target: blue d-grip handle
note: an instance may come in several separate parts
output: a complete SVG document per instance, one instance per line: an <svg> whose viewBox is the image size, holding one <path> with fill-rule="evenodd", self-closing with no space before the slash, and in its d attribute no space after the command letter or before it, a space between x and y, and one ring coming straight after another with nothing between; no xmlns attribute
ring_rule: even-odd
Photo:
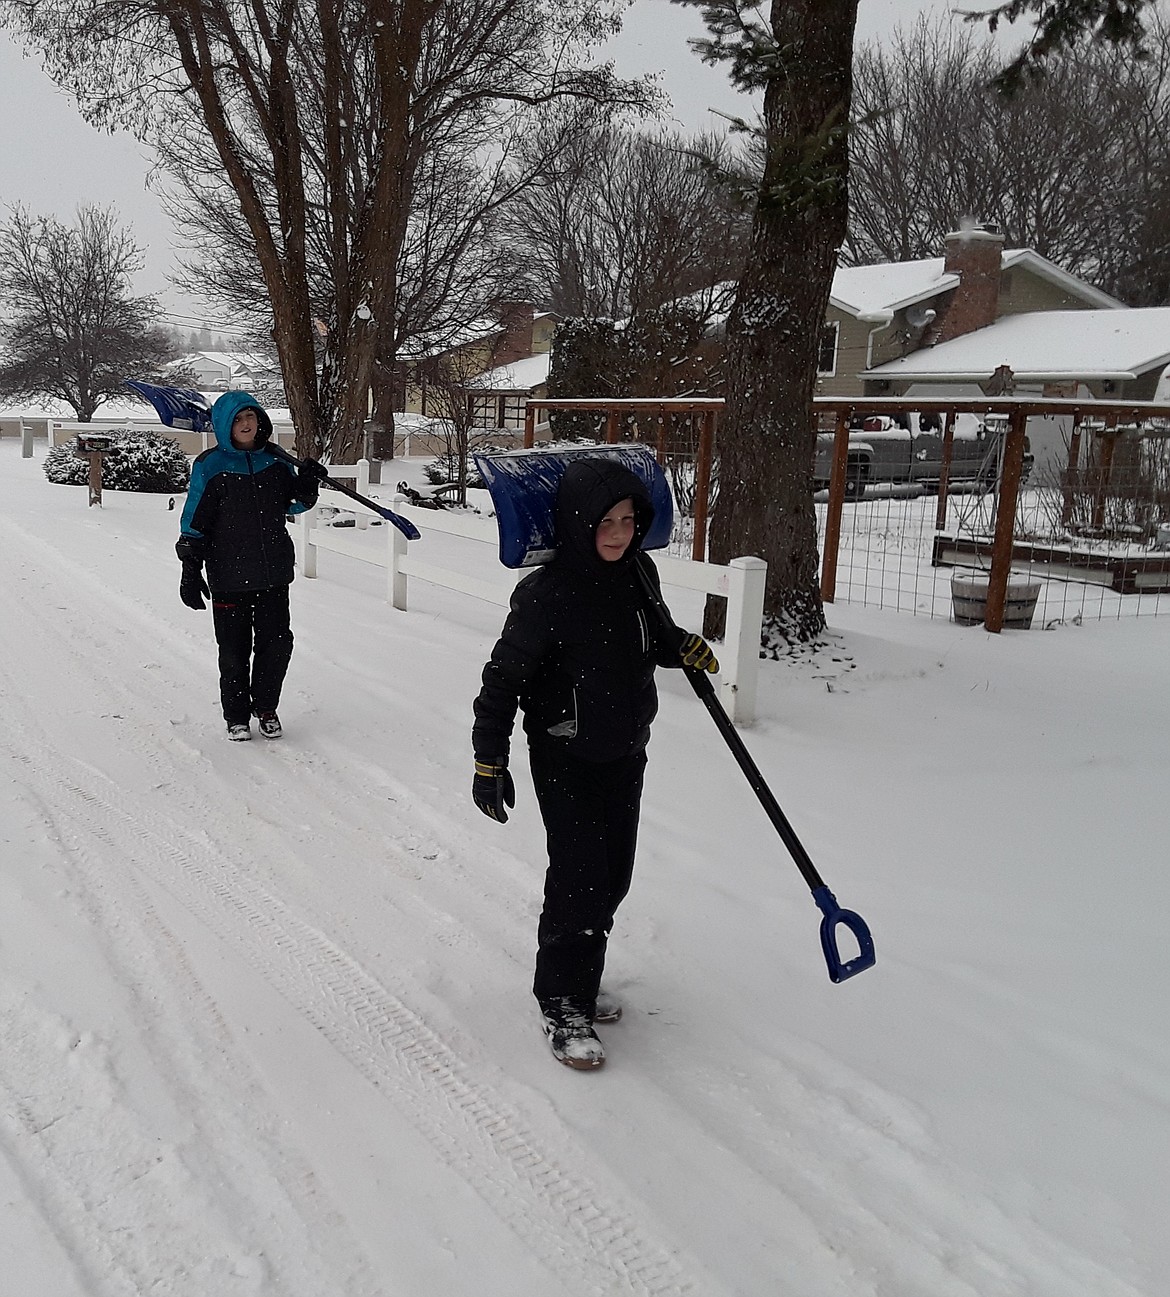
<svg viewBox="0 0 1170 1297"><path fill-rule="evenodd" d="M866 922L855 912L841 908L826 885L813 890L812 897L823 914L820 926L820 938L831 982L839 983L873 966L876 958L872 936ZM838 947L836 929L840 924L848 928L858 943L858 955L842 963Z"/></svg>

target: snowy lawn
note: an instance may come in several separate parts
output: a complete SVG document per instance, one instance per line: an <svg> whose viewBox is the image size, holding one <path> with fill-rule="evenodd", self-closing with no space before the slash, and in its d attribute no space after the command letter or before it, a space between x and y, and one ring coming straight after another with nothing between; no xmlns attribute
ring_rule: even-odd
<svg viewBox="0 0 1170 1297"><path fill-rule="evenodd" d="M636 876L611 945L609 984L626 1002L625 1020L601 1031L611 1057L601 1073L573 1073L550 1059L528 991L543 858L541 830L520 744L516 814L501 828L471 805L470 707L502 610L414 581L408 614L389 608L378 569L322 553L319 579L293 586L294 653L279 743L228 744L218 712L211 616L181 606L173 547L182 500L107 492L104 509L87 509L85 489L50 486L13 439L0 443L0 763L0 1290L15 1297L565 1297L686 1293L704 1297L1150 1297L1166 1292L1170 1187L1170 796L1170 618L1096 622L994 636L944 621L842 605L830 609L834 646L808 662L763 664L759 722L744 737L833 891L873 927L878 966L838 987L827 980L810 896L705 713L680 677L662 673ZM695 624L697 604L672 597L681 619Z"/></svg>

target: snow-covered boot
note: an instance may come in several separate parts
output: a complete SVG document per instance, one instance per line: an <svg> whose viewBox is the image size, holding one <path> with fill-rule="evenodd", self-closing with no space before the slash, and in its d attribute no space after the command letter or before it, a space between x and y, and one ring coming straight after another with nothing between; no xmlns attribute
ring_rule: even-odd
<svg viewBox="0 0 1170 1297"><path fill-rule="evenodd" d="M543 1006L543 1026L553 1055L559 1062L576 1069L586 1070L601 1066L605 1060L604 1049L587 1015L567 1000Z"/></svg>
<svg viewBox="0 0 1170 1297"><path fill-rule="evenodd" d="M227 727L227 737L232 741L245 741L250 740L252 736L249 723L229 723Z"/></svg>
<svg viewBox="0 0 1170 1297"><path fill-rule="evenodd" d="M282 735L282 727L276 711L256 712L260 733L267 739L279 739Z"/></svg>
<svg viewBox="0 0 1170 1297"><path fill-rule="evenodd" d="M622 1004L612 995L603 989L598 992L593 1019L594 1024L608 1024L615 1023L621 1019L623 1011Z"/></svg>

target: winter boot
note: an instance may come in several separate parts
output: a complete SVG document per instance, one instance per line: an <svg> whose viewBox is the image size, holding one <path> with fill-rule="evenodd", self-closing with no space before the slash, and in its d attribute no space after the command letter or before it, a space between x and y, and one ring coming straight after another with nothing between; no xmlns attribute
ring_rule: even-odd
<svg viewBox="0 0 1170 1297"><path fill-rule="evenodd" d="M250 740L252 736L249 723L229 723L227 727L227 737L232 741L245 741Z"/></svg>
<svg viewBox="0 0 1170 1297"><path fill-rule="evenodd" d="M593 1030L589 1017L569 1001L563 1000L543 1006L543 1026L554 1057L560 1062L575 1069L586 1070L600 1067L605 1061L604 1047Z"/></svg>
<svg viewBox="0 0 1170 1297"><path fill-rule="evenodd" d="M603 989L598 992L594 1008L593 1023L610 1024L615 1023L621 1019L623 1011L621 1003L608 992Z"/></svg>
<svg viewBox="0 0 1170 1297"><path fill-rule="evenodd" d="M279 739L282 735L282 727L276 711L256 712L260 733L267 739Z"/></svg>

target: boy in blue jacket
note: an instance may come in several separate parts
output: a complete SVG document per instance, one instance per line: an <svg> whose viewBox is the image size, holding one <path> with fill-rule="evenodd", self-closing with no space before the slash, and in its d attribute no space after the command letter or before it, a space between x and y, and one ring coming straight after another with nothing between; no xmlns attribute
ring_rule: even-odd
<svg viewBox="0 0 1170 1297"><path fill-rule="evenodd" d="M255 715L264 738L279 738L282 732L277 709L293 646L289 609L289 587L294 577L294 547L286 526L286 516L314 506L326 470L312 458L296 467L267 449L273 428L268 414L248 392L232 390L221 395L212 406L211 419L217 443L194 460L176 551L183 567L179 594L186 607L204 609L204 596L210 596L219 657L221 703L229 740L251 739L250 718Z"/></svg>

